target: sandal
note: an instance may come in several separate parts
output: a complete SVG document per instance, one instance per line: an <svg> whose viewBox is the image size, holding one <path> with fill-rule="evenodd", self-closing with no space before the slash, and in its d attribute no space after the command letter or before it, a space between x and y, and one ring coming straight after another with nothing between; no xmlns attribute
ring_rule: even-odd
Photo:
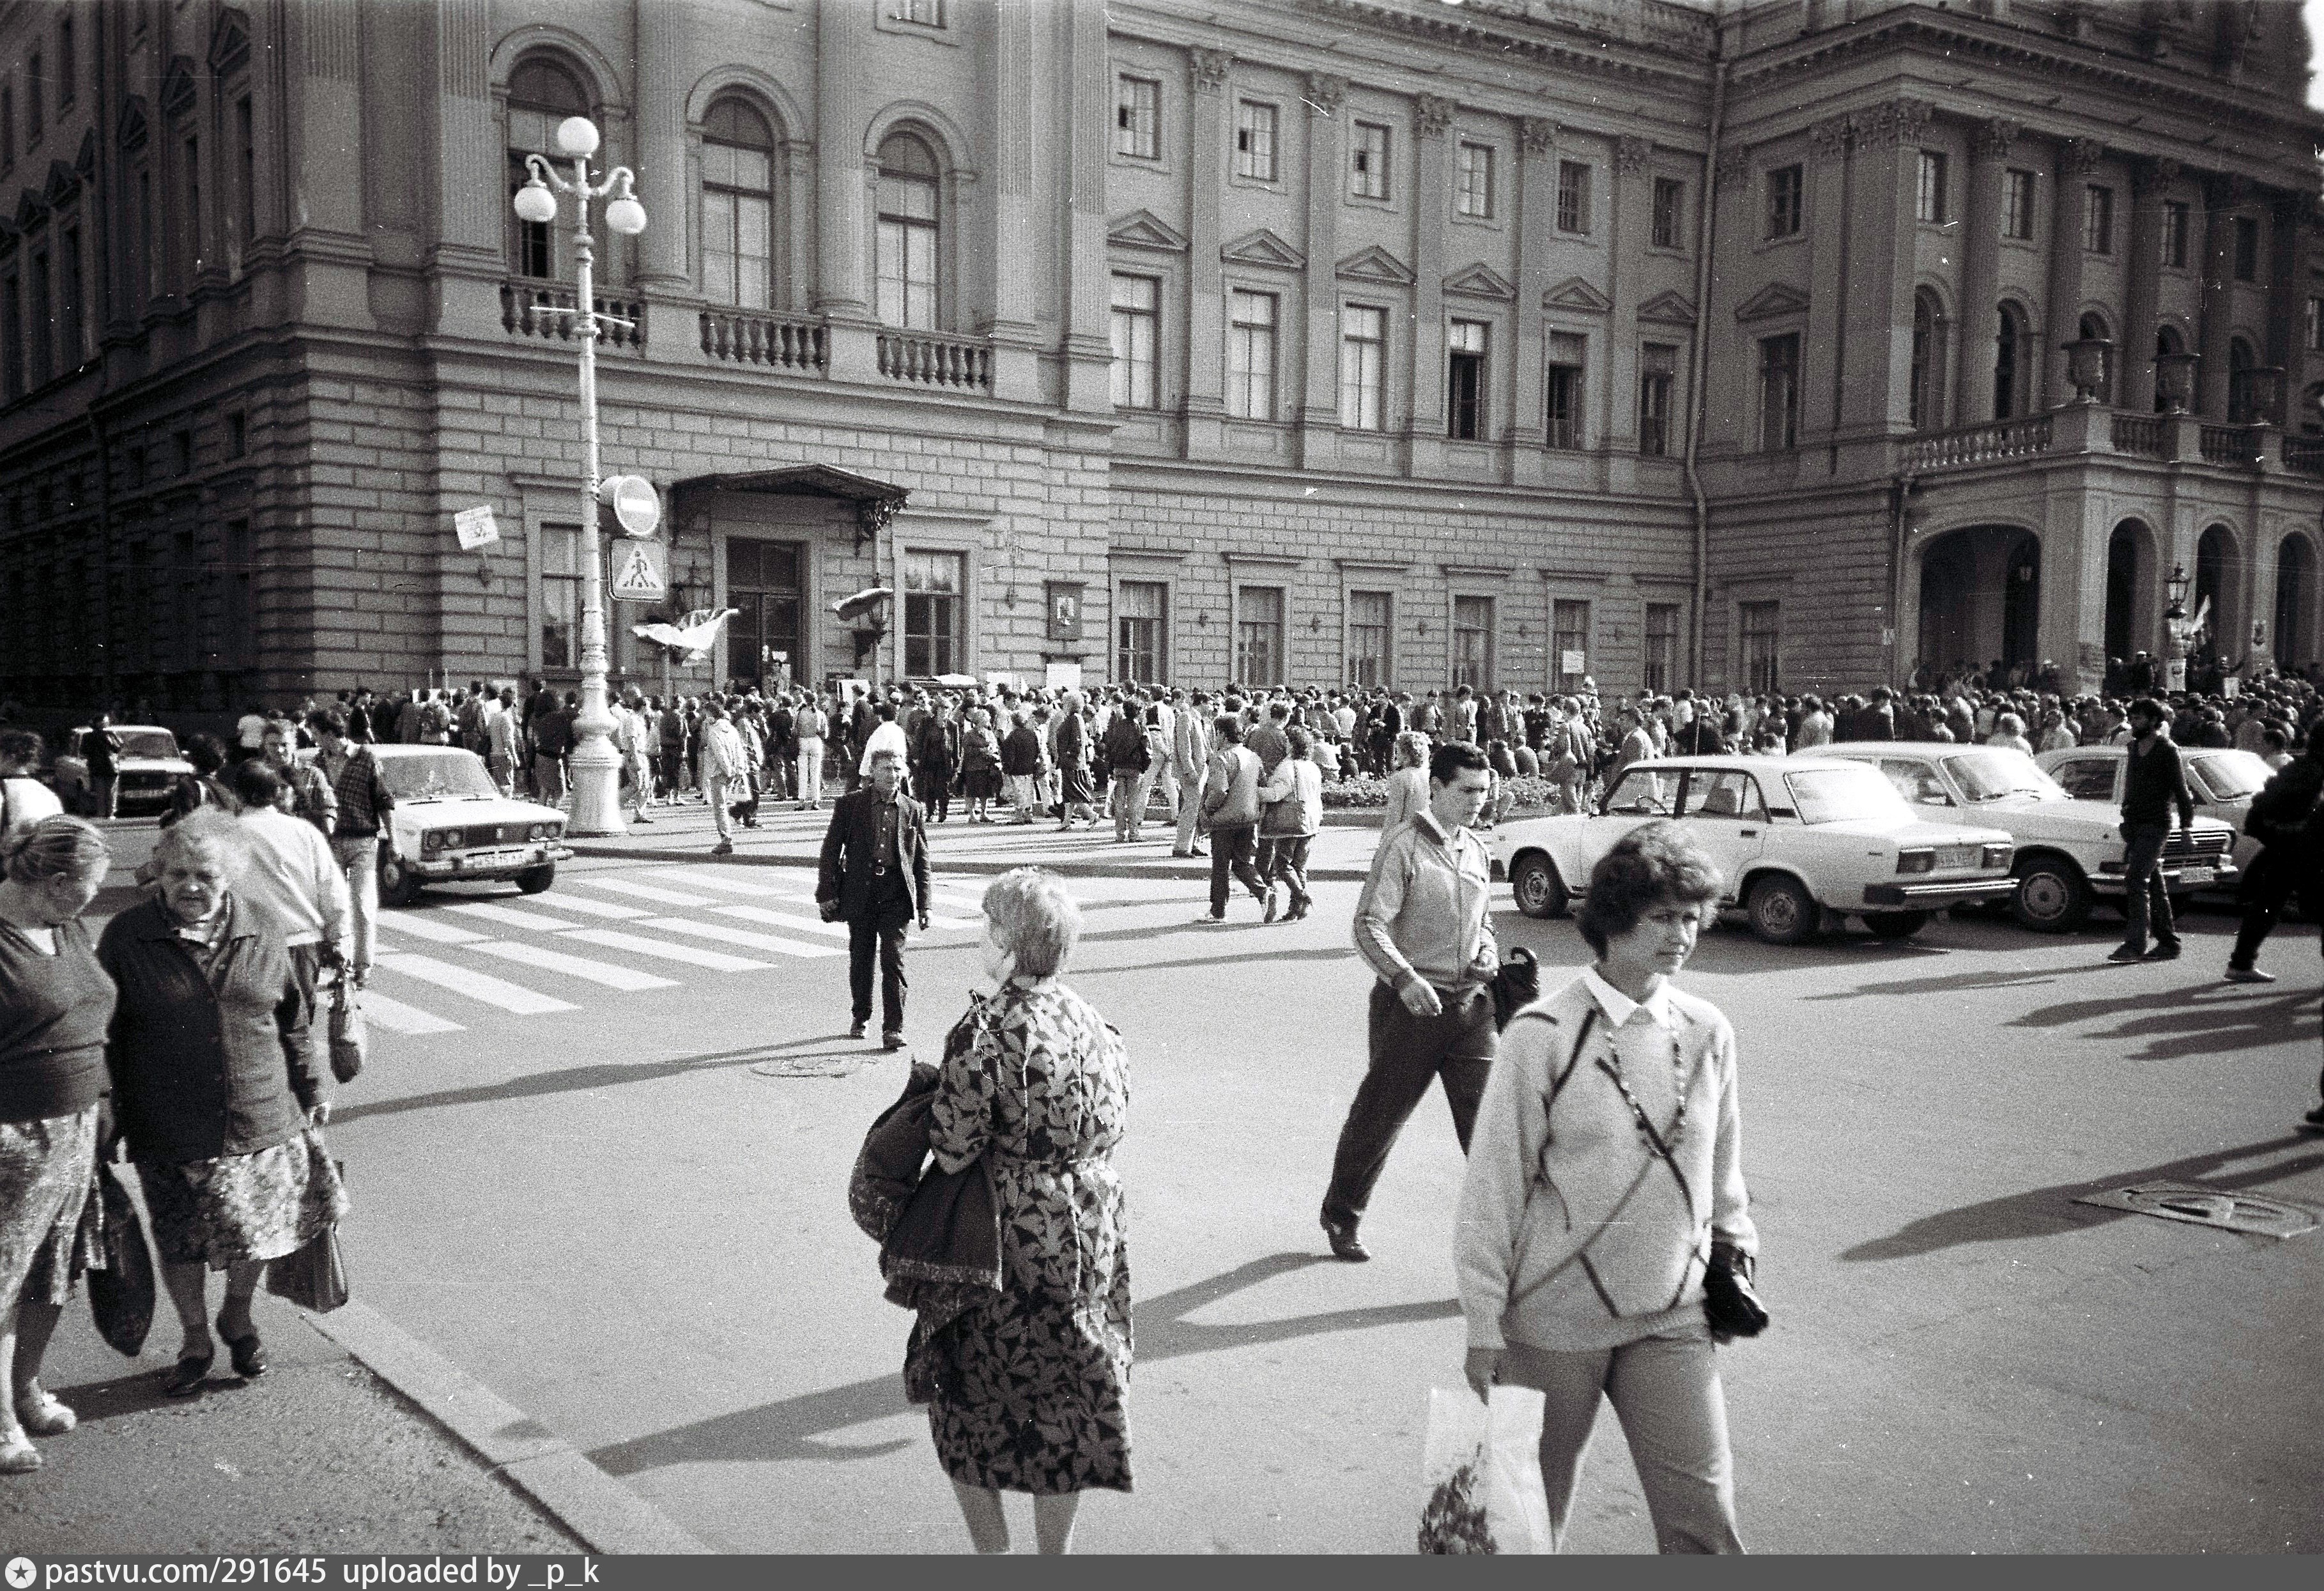
<svg viewBox="0 0 2324 1591"><path fill-rule="evenodd" d="M175 1397L192 1397L199 1392L216 1356L212 1353L194 1357L181 1357L162 1375L161 1389L165 1395Z"/></svg>
<svg viewBox="0 0 2324 1591"><path fill-rule="evenodd" d="M23 1429L31 1435L48 1437L64 1434L75 1429L78 1422L75 1411L48 1392L35 1387L31 1396L19 1396L15 1402L15 1411Z"/></svg>
<svg viewBox="0 0 2324 1591"><path fill-rule="evenodd" d="M228 1347L232 1365L237 1374L246 1380L254 1379L265 1373L268 1365L262 1338L254 1328L246 1335L237 1338L226 1334L221 1319L218 1327L219 1335Z"/></svg>
<svg viewBox="0 0 2324 1591"><path fill-rule="evenodd" d="M5 1442L0 1442L0 1474L17 1475L32 1473L42 1468L43 1464L42 1456L22 1431L16 1431Z"/></svg>

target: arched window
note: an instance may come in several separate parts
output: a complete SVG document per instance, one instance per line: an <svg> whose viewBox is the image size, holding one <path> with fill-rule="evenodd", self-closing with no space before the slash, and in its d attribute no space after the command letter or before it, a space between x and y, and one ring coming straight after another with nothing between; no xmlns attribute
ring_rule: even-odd
<svg viewBox="0 0 2324 1591"><path fill-rule="evenodd" d="M1943 376L1942 317L1940 305L1932 290L1923 289L1915 293L1913 333L1910 400L1910 422L1915 430L1938 429L1943 425Z"/></svg>
<svg viewBox="0 0 2324 1591"><path fill-rule="evenodd" d="M2117 350L2110 345L2106 354L2101 380L2096 393L2098 401L2110 404L2114 401ZM2083 339L2104 339L2112 343L2112 332L2104 317L2097 312L2089 312L2081 316L2079 324L2079 336Z"/></svg>
<svg viewBox="0 0 2324 1591"><path fill-rule="evenodd" d="M552 59L536 56L519 63L511 77L508 104L508 163L511 197L530 179L524 157L537 153L562 162L556 142L556 129L567 117L589 115L589 105L577 75ZM516 217L510 210L510 265L517 275L547 279L563 276L566 247L556 222L530 224Z"/></svg>
<svg viewBox="0 0 2324 1591"><path fill-rule="evenodd" d="M2252 345L2240 336L2230 340L2228 361L2227 422L2231 424L2248 424L2255 418L2253 393L2252 372L2257 362Z"/></svg>
<svg viewBox="0 0 2324 1591"><path fill-rule="evenodd" d="M2164 324L2158 328L2155 351L2157 360L2180 354L2185 351L2183 339L2176 327ZM2161 413L2169 410L2170 403L2163 390L2164 384L2158 371L2158 376L2153 406L2154 412Z"/></svg>
<svg viewBox="0 0 2324 1591"><path fill-rule="evenodd" d="M1994 419L2012 418L2024 412L2030 405L2033 364L2029 357L2031 339L2022 312L2013 303L2000 305L1995 348L1994 380Z"/></svg>
<svg viewBox="0 0 2324 1591"><path fill-rule="evenodd" d="M938 217L938 166L927 143L911 133L892 133L880 144L876 253L876 307L879 318L891 326L934 330L938 325L938 271L940 235Z"/></svg>
<svg viewBox="0 0 2324 1591"><path fill-rule="evenodd" d="M705 119L701 155L702 186L702 284L705 296L715 303L764 310L773 303L773 133L765 117L746 101L731 95L714 103Z"/></svg>
<svg viewBox="0 0 2324 1591"><path fill-rule="evenodd" d="M2324 436L2324 382L2309 386L2302 393L2296 419L2300 434L2310 437Z"/></svg>

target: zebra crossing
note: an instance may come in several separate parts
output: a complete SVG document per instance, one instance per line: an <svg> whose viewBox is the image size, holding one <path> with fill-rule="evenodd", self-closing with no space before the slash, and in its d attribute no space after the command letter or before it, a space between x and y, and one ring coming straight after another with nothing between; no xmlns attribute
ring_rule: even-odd
<svg viewBox="0 0 2324 1591"><path fill-rule="evenodd" d="M564 875L553 894L507 900L440 900L431 906L381 912L374 972L363 998L365 1016L379 1029L412 1037L456 1033L490 1016L546 1016L585 1008L598 998L682 987L685 971L718 976L761 973L844 954L847 927L822 922L807 878L753 867L700 862ZM980 891L973 886L938 884L927 939L956 944L982 932Z"/></svg>

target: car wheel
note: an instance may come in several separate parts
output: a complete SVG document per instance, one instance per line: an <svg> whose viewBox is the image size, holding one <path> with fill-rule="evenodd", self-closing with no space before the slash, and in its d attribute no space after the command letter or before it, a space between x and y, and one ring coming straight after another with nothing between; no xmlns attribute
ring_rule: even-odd
<svg viewBox="0 0 2324 1591"><path fill-rule="evenodd" d="M1897 942L1910 939L1928 924L1931 914L1925 911L1904 911L1868 913L1864 915L1865 925L1875 936L1885 941Z"/></svg>
<svg viewBox="0 0 2324 1591"><path fill-rule="evenodd" d="M2088 884L2078 868L2065 859L2043 857L2021 863L2016 870L2017 887L2009 902L2012 914L2020 925L2037 932L2061 933L2075 931L2085 923L2092 908L2092 896Z"/></svg>
<svg viewBox="0 0 2324 1591"><path fill-rule="evenodd" d="M378 867L380 897L383 905L400 907L411 906L419 899L420 881L393 851L384 851L381 857Z"/></svg>
<svg viewBox="0 0 2324 1591"><path fill-rule="evenodd" d="M1747 909L1754 933L1762 940L1774 944L1788 946L1801 943L1813 935L1821 925L1821 908L1801 884L1787 876L1771 875L1759 879L1750 890Z"/></svg>
<svg viewBox="0 0 2324 1591"><path fill-rule="evenodd" d="M528 896L546 892L553 886L557 868L553 862L523 870L516 875L515 881L521 892Z"/></svg>
<svg viewBox="0 0 2324 1591"><path fill-rule="evenodd" d="M1519 859L1512 878L1513 893L1519 910L1526 915L1537 918L1563 917L1568 910L1568 893L1553 863L1539 852L1530 852Z"/></svg>

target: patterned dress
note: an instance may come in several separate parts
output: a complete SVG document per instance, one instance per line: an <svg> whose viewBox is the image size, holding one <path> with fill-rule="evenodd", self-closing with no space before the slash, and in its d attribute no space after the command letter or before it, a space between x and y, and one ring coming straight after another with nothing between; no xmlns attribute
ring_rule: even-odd
<svg viewBox="0 0 2324 1591"><path fill-rule="evenodd" d="M1060 985L1029 990L1012 984L993 998L976 1043L946 1061L933 1108L930 1147L945 1171L961 1171L982 1154L991 1173L1001 1225L1003 1289L983 1295L948 1334L930 1414L935 1446L948 1475L968 1485L1041 1494L1131 1487L1125 1391L1132 1348L1123 1191L1110 1156L1124 1128L1128 1101L1125 1051L1119 1036L1081 997Z"/></svg>

